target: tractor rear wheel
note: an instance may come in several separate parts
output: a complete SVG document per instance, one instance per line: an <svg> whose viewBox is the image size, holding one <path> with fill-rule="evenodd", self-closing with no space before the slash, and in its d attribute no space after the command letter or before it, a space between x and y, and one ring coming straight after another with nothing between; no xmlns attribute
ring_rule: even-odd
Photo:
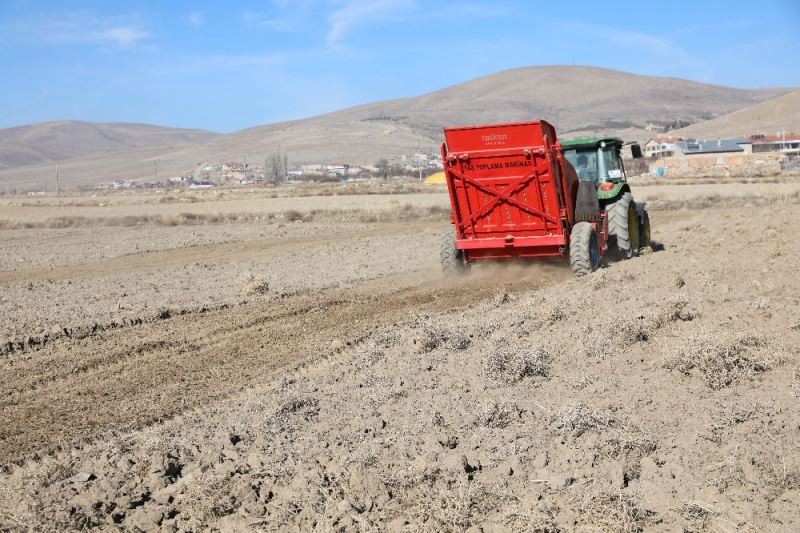
<svg viewBox="0 0 800 533"><path fill-rule="evenodd" d="M600 263L600 259L594 225L588 222L579 222L573 226L570 239L570 264L574 273L578 276L583 276L592 272L598 268Z"/></svg>
<svg viewBox="0 0 800 533"><path fill-rule="evenodd" d="M440 259L443 272L447 274L462 274L465 270L464 255L462 250L456 249L456 238L454 232L448 232L442 239L440 250Z"/></svg>
<svg viewBox="0 0 800 533"><path fill-rule="evenodd" d="M632 196L630 192L626 192L621 195L617 201L606 205L606 210L609 223L609 235L615 237L616 243L616 250L621 257L626 259L637 255L639 250L639 225L638 218Z"/></svg>
<svg viewBox="0 0 800 533"><path fill-rule="evenodd" d="M651 233L649 215L646 209L642 211L641 223L640 236L640 248L651 247Z"/></svg>

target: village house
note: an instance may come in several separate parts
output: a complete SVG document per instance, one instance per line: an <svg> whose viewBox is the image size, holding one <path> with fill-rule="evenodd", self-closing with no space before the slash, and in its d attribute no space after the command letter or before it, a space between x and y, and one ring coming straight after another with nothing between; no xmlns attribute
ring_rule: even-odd
<svg viewBox="0 0 800 533"><path fill-rule="evenodd" d="M728 153L742 153L747 151L740 145L749 143L744 139L728 139L702 140L689 139L675 142L675 149L676 155L690 157L704 155Z"/></svg>
<svg viewBox="0 0 800 533"><path fill-rule="evenodd" d="M749 141L752 147L752 153L775 152L780 152L788 156L795 156L800 155L800 135L792 133L774 135L756 134L749 136Z"/></svg>
<svg viewBox="0 0 800 533"><path fill-rule="evenodd" d="M302 180L304 173L303 167L295 167L287 171L287 180L290 181L298 180Z"/></svg>
<svg viewBox="0 0 800 533"><path fill-rule="evenodd" d="M657 136L650 139L644 144L644 156L647 158L654 159L674 156L675 150L675 143L684 139L672 136Z"/></svg>
<svg viewBox="0 0 800 533"><path fill-rule="evenodd" d="M330 176L343 177L347 176L350 166L349 164L342 162L333 162L327 166L327 174Z"/></svg>

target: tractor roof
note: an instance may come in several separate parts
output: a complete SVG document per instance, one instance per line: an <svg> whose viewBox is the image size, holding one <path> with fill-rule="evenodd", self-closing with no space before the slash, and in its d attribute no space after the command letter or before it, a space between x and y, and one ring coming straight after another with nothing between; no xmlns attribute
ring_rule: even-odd
<svg viewBox="0 0 800 533"><path fill-rule="evenodd" d="M563 149L595 148L597 148L601 142L605 142L607 144L623 145L623 140L616 137L594 137L586 136L567 140L560 140Z"/></svg>

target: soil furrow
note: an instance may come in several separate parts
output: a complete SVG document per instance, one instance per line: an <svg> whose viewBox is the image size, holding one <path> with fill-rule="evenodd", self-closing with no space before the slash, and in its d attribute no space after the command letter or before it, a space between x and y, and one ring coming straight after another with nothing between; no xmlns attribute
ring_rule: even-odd
<svg viewBox="0 0 800 533"><path fill-rule="evenodd" d="M386 277L356 290L335 290L265 303L253 303L200 315L186 315L150 324L105 332L75 343L65 338L30 356L10 359L2 365L2 388L9 392L0 402L5 422L0 429L0 463L5 463L89 441L108 431L123 431L145 426L260 384L273 376L276 370L316 355L332 352L331 341L357 339L378 325L407 319L409 311L437 311L463 306L492 296L500 286L484 284L485 274L478 273L454 285L444 285L439 281L399 278L395 289L386 290ZM566 273L561 269L535 270L503 286L508 291L529 289L562 277Z"/></svg>
<svg viewBox="0 0 800 533"><path fill-rule="evenodd" d="M122 255L100 261L52 268L32 268L0 272L0 285L32 282L47 280L53 281L78 279L124 273L144 272L200 262L209 262L232 261L260 257L297 250L305 250L315 246L328 245L333 242L370 237L376 233L375 228L370 230L347 233L339 236L321 235L306 237L296 237L290 240L284 239L257 239L186 247ZM382 235L391 235L412 232L429 225L429 223L408 223L410 224L379 226Z"/></svg>

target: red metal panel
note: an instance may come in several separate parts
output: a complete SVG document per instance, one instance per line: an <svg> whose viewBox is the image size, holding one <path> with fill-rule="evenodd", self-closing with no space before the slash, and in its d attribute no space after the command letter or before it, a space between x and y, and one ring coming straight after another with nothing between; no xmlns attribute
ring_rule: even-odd
<svg viewBox="0 0 800 533"><path fill-rule="evenodd" d="M512 251L501 249L482 249L469 251L469 262L484 261L495 261L519 259L561 258L563 254L562 248L558 247L529 247L527 248L514 249L512 254Z"/></svg>
<svg viewBox="0 0 800 533"><path fill-rule="evenodd" d="M503 239L472 239L456 240L456 248L466 250L486 248L511 248L559 246L565 246L567 243L565 235L556 235L552 236L525 238Z"/></svg>
<svg viewBox="0 0 800 533"><path fill-rule="evenodd" d="M545 121L534 122L447 128L442 152L453 213L453 219L459 248L467 250L469 258L495 257L538 257L542 255L561 255L567 240L566 230L571 208L565 198L569 193L561 167L561 157L554 128Z"/></svg>

